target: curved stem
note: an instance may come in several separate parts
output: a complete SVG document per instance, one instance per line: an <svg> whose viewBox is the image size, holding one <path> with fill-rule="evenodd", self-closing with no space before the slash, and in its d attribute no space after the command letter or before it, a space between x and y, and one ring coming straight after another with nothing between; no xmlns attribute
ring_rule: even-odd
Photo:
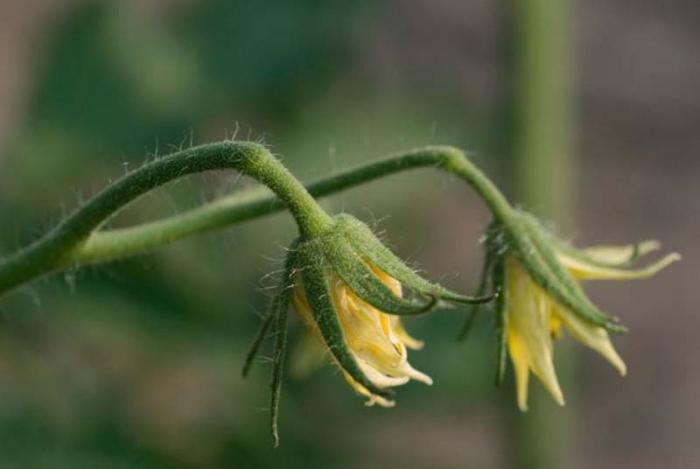
<svg viewBox="0 0 700 469"><path fill-rule="evenodd" d="M432 146L414 150L347 170L309 184L306 189L262 145L246 142L220 142L191 148L150 163L125 176L101 192L72 214L41 239L0 263L0 294L45 273L75 264L94 264L132 255L173 242L191 235L254 219L289 208L305 238L324 231L332 223L331 219L315 202L312 197L322 197L402 171L423 167L432 167L452 173L472 186L484 200L497 220L507 224L512 208L492 182L470 162L461 150L447 146ZM97 231L102 224L130 202L152 189L174 179L193 173L225 168L236 169L262 182L274 193L252 190L221 198L203 206L174 216L134 227L103 231Z"/></svg>
<svg viewBox="0 0 700 469"><path fill-rule="evenodd" d="M455 153L454 148L448 157L442 163L443 169L455 175L471 186L481 197L488 206L495 219L503 223L509 223L513 209L501 192L489 178L467 158L463 152Z"/></svg>
<svg viewBox="0 0 700 469"><path fill-rule="evenodd" d="M297 222L302 236L307 237L320 233L331 224L331 219L316 203L306 190L264 146L255 143L225 141L190 148L147 164L116 181L76 210L42 238L10 257L0 261L0 293L5 291L50 271L83 261L81 255L89 245L86 241L94 231L121 209L135 199L158 186L189 174L218 169L235 169L256 179L270 188L279 199L278 205L288 207ZM119 249L112 242L112 255L106 257L116 257Z"/></svg>
<svg viewBox="0 0 700 469"><path fill-rule="evenodd" d="M72 261L78 263L97 263L134 254L173 242L191 235L254 219L280 211L285 207L278 198L268 192L257 190L250 190L221 198L203 206L187 211L175 216L133 227L94 233L82 247L74 252ZM461 150L447 146L430 146L376 161L332 175L307 185L308 192L315 197L322 197L402 171L423 167L434 167L451 173L473 186L486 202L496 219L504 221L512 209L504 197L491 181L469 161Z"/></svg>

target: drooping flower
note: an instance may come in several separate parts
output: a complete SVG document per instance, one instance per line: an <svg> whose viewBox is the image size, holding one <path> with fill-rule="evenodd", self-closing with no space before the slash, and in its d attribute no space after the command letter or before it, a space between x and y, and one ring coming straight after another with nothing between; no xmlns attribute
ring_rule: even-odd
<svg viewBox="0 0 700 469"><path fill-rule="evenodd" d="M367 405L394 406L392 388L405 384L411 379L432 384L429 376L413 368L408 361L408 349L419 349L423 344L406 333L399 316L427 313L439 305L454 303L480 304L491 300L492 296L471 297L458 294L422 278L386 248L365 224L347 215L338 215L328 230L321 235L297 240L289 250L281 285L249 354L244 369L246 374L268 328L272 327L275 338L273 357L272 401L271 405L273 438L277 444L276 420L283 362L286 348L286 321L287 307L291 303L333 361L341 370L348 383L361 395L367 398Z"/></svg>
<svg viewBox="0 0 700 469"><path fill-rule="evenodd" d="M641 256L659 248L658 242L646 242L633 246L608 246L578 250L560 240L546 230L531 216L525 212L515 211L507 223L496 223L490 227L485 238L486 251L484 284L491 283L500 293L496 303L500 346L499 379L503 376L506 352L510 355L514 370L519 408L526 411L530 372L538 377L557 403L564 405L564 397L557 378L554 363L554 340L562 337L564 330L577 341L597 352L612 364L622 376L626 374L626 365L613 347L609 333L625 331L615 320L599 311L587 298L580 285L581 280L607 279L614 280L633 279L650 277L681 257L674 252L645 268L632 270L631 264Z"/></svg>
<svg viewBox="0 0 700 469"><path fill-rule="evenodd" d="M517 260L511 258L506 261L506 282L509 300L507 315L507 340L509 352L513 365L516 379L518 407L522 410L527 410L528 383L530 371L538 377L557 403L564 405L564 398L558 382L553 363L553 340L562 337L562 326L576 340L598 352L605 358L624 376L626 372L626 366L614 348L606 329L583 321L568 309L563 307L544 290L535 283Z"/></svg>
<svg viewBox="0 0 700 469"><path fill-rule="evenodd" d="M407 333L401 323L400 316L422 314L445 302L480 303L490 300L490 296L475 298L461 295L423 279L385 247L365 224L347 215L341 215L336 218L334 227L327 235L300 243L290 254L296 258L295 283L293 303L313 332L320 340L353 388L368 399L368 404L393 405L391 388L404 384L411 379L430 384L432 379L411 367L407 358L407 348L417 348L423 345Z"/></svg>
<svg viewBox="0 0 700 469"><path fill-rule="evenodd" d="M388 388L405 384L411 379L431 385L433 380L427 375L413 368L408 361L407 349L418 349L422 347L422 343L411 337L402 326L400 317L384 313L356 295L338 275L331 272L329 281L332 299L348 347L359 368L376 387ZM293 306L317 339L324 345L323 337L315 321L302 283L298 282L295 287L292 302ZM343 370L343 375L349 384L360 394L368 398L367 405L377 404L383 407L391 407L396 404L393 400L374 394L356 380L348 373ZM402 297L402 288L399 282L374 266L370 266L379 279L398 297Z"/></svg>

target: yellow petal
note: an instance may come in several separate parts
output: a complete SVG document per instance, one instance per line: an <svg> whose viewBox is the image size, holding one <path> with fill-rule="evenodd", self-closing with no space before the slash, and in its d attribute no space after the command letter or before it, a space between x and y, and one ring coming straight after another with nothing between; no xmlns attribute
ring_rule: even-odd
<svg viewBox="0 0 700 469"><path fill-rule="evenodd" d="M424 342L416 339L411 336L402 325L400 317L395 315L390 316L392 329L397 338L407 347L413 350L419 350L423 348ZM393 278L377 267L372 264L369 264L371 269L390 290L397 296L402 296L402 288L400 282Z"/></svg>
<svg viewBox="0 0 700 469"><path fill-rule="evenodd" d="M383 397L371 394L369 398L365 403L366 406L371 407L376 404L384 408L390 408L395 407L396 403L394 400L389 400Z"/></svg>
<svg viewBox="0 0 700 469"><path fill-rule="evenodd" d="M613 347L608 333L604 328L590 324L579 318L574 314L562 308L557 308L557 314L564 326L569 332L573 338L590 348L596 351L609 361L618 371L623 377L626 373L626 365Z"/></svg>
<svg viewBox="0 0 700 469"><path fill-rule="evenodd" d="M390 317L382 313L355 295L340 278L336 278L333 287L333 297L338 315L348 347L355 355L383 373L389 375L394 375L400 365L406 358L406 349L394 335L391 329Z"/></svg>
<svg viewBox="0 0 700 469"><path fill-rule="evenodd" d="M537 286L515 260L509 259L507 267L507 283L509 303L508 316L508 332L507 337L510 356L514 366L518 391L518 404L521 410L527 410L528 371L532 371L541 381L557 403L564 405L564 399L554 369L550 319L552 303L547 294Z"/></svg>
<svg viewBox="0 0 700 469"><path fill-rule="evenodd" d="M550 335L553 339L557 339L561 338L561 321L554 315L550 313L549 326Z"/></svg>
<svg viewBox="0 0 700 469"><path fill-rule="evenodd" d="M406 361L400 366L400 371L412 379L423 383L429 386L433 384L432 378L426 374L419 371L414 368Z"/></svg>
<svg viewBox="0 0 700 469"><path fill-rule="evenodd" d="M391 321L393 330L399 340L407 347L413 350L421 350L424 346L424 342L416 339L411 336L406 330L403 325L399 316L393 315L395 316L391 316Z"/></svg>
<svg viewBox="0 0 700 469"><path fill-rule="evenodd" d="M331 295L346 344L362 372L371 383L380 388L400 386L412 379L431 385L433 380L427 375L413 368L407 361L407 346L418 348L422 343L410 337L401 324L399 318L382 312L360 298L335 274L331 273L329 279ZM327 348L306 298L303 286L299 282L295 287L292 303L294 308L312 331L317 340ZM367 405L393 406L394 402L372 394L343 370L344 377L358 393L368 397ZM398 296L402 294L400 283L375 267L370 266L384 283ZM328 354L333 362L337 363L332 354Z"/></svg>
<svg viewBox="0 0 700 469"><path fill-rule="evenodd" d="M608 267L604 267L592 264L562 252L557 252L557 258L570 272L573 276L579 279L590 280L623 280L647 278L654 275L672 263L681 259L681 256L677 253L671 253L658 261L644 268L638 269L627 269Z"/></svg>
<svg viewBox="0 0 700 469"><path fill-rule="evenodd" d="M373 406L376 404L382 407L386 408L390 408L395 406L395 401L387 399L383 397L375 395L368 391L365 387L358 383L347 373L343 370L343 375L346 380L359 394L368 398L368 399L365 403L366 406Z"/></svg>
<svg viewBox="0 0 700 469"><path fill-rule="evenodd" d="M653 240L647 240L634 245L618 246L606 246L608 245L590 247L583 250L583 252L598 262L612 264L622 264L637 256L643 256L660 248L660 242Z"/></svg>
<svg viewBox="0 0 700 469"><path fill-rule="evenodd" d="M373 264L369 263L368 264L370 268L379 278L392 292L395 295L401 297L402 295L402 287L400 282L389 275L383 271Z"/></svg>
<svg viewBox="0 0 700 469"><path fill-rule="evenodd" d="M552 357L552 352L545 347L534 347L535 351L533 356L533 348L524 343L517 335L510 335L508 341L509 351L514 368L516 380L517 396L518 406L521 411L527 411L528 388L529 374L530 370L538 377L555 401L560 405L564 405L564 397L557 379Z"/></svg>
<svg viewBox="0 0 700 469"><path fill-rule="evenodd" d="M370 364L359 358L355 357L361 370L370 382L376 386L382 388L399 386L405 384L409 381L410 377L408 376L393 377L385 375Z"/></svg>
<svg viewBox="0 0 700 469"><path fill-rule="evenodd" d="M546 361L533 368L533 371L538 377L557 404L562 406L565 405L564 397L557 378L551 353L545 357Z"/></svg>
<svg viewBox="0 0 700 469"><path fill-rule="evenodd" d="M516 381L517 402L520 410L524 412L528 411L528 395L529 373L529 366L526 360L518 350L518 346L514 347L509 340L509 351L513 365Z"/></svg>

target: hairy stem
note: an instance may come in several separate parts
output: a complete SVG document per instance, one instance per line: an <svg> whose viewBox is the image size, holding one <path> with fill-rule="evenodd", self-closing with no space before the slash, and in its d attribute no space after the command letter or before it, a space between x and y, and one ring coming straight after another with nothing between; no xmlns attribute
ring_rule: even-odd
<svg viewBox="0 0 700 469"><path fill-rule="evenodd" d="M73 253L73 263L97 263L132 255L176 241L192 235L251 220L281 211L285 205L274 195L256 188L226 196L202 206L168 218L133 227L97 232L78 250ZM454 174L474 187L484 199L496 218L504 219L511 207L490 180L469 161L461 150L447 146L432 146L414 150L343 171L306 185L308 192L314 197L324 197L402 171L424 167L434 167Z"/></svg>
<svg viewBox="0 0 700 469"><path fill-rule="evenodd" d="M0 294L10 289L48 272L84 262L86 253L91 251L89 239L102 224L135 199L153 189L168 182L190 174L219 169L234 169L254 178L269 187L279 199L278 205L287 207L295 218L302 236L314 236L331 224L331 219L315 202L305 189L265 147L256 143L224 141L199 146L175 153L147 164L123 177L106 188L76 210L43 237L32 244L0 262ZM121 256L119 243L109 242L101 248L105 259ZM171 222L171 226L188 225L192 221L187 217ZM142 238L158 234L147 229L138 237ZM160 244L146 243L147 247Z"/></svg>
<svg viewBox="0 0 700 469"><path fill-rule="evenodd" d="M402 171L423 167L432 167L451 173L471 185L483 199L496 218L505 222L512 209L495 185L456 148L447 146L432 146L414 150L343 171L309 184L305 189L261 144L222 142L192 148L151 163L131 173L107 188L67 218L44 237L20 252L0 263L0 293L48 272L72 265L95 264L140 253L190 236L268 215L289 208L299 225L302 235L309 236L326 228L331 219L318 206L311 197L322 197ZM273 193L260 188L236 193L174 216L128 228L99 231L101 225L132 200L158 186L187 174L222 168L236 169L263 182Z"/></svg>

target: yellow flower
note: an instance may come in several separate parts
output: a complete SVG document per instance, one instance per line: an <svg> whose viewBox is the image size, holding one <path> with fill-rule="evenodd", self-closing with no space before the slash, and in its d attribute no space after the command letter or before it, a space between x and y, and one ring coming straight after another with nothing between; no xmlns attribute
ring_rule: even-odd
<svg viewBox="0 0 700 469"><path fill-rule="evenodd" d="M335 216L328 230L314 236L304 235L293 242L289 249L278 287L244 363L242 374L246 376L269 328L275 338L272 357L271 404L271 427L274 444L278 442L277 421L284 364L287 345L287 315L290 302L308 326L322 353L306 355L312 359L327 354L340 369L348 383L360 394L367 398L367 405L393 406L393 387L402 385L413 379L431 385L431 377L414 369L408 362L408 349L421 349L422 343L412 338L402 326L399 316L424 314L439 306L446 306L451 303L480 304L492 301L494 295L465 296L425 280L387 249L365 224L348 215ZM404 297L403 288L411 292Z"/></svg>
<svg viewBox="0 0 700 469"><path fill-rule="evenodd" d="M587 321L564 306L535 282L519 260L511 256L506 259L505 278L507 300L506 321L506 339L515 374L518 406L523 411L527 410L528 384L530 371L539 378L557 403L564 405L564 398L556 376L553 360L553 339L560 338L562 326L576 340L599 353L613 365L622 376L626 375L626 366L612 345L608 331L604 328ZM634 270L613 267L614 264L620 264L633 257L655 250L659 246L651 241L637 246L592 248L584 251L585 256L577 255L575 250L555 249L556 258L575 280L594 279L628 279L649 277L680 257L675 253L644 269Z"/></svg>
<svg viewBox="0 0 700 469"><path fill-rule="evenodd" d="M404 328L398 316L384 313L357 296L337 274L330 273L329 283L331 295L348 348L362 371L372 384L380 388L386 388L402 385L412 379L431 385L433 380L427 375L414 369L408 362L407 349L420 349L423 344L409 335ZM321 344L326 345L308 302L302 282L296 281L292 301L294 308ZM359 393L368 398L367 405L377 404L384 407L392 407L396 402L372 393L343 370L343 374L348 383ZM379 279L398 297L403 296L400 282L374 266L369 266Z"/></svg>

